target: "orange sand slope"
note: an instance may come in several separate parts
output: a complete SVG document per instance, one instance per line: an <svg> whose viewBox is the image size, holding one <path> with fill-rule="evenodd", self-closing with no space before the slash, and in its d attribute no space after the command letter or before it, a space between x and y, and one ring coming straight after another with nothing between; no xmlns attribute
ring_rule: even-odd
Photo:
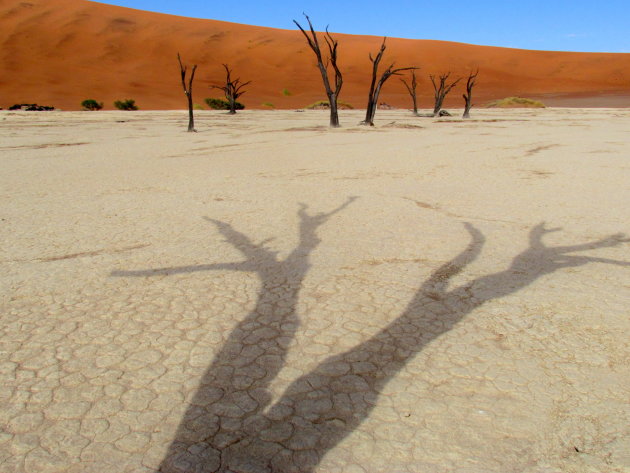
<svg viewBox="0 0 630 473"><path fill-rule="evenodd" d="M193 93L195 102L201 104L204 97L219 97L221 92L207 88L223 79L222 63L228 63L243 80L254 80L241 100L249 108L262 108L265 101L279 108L298 108L325 97L313 55L299 32L158 14L78 0L0 0L0 106L5 108L15 103L38 103L70 110L79 109L81 100L92 98L105 102L105 108L112 108L113 100L134 98L141 109L178 109L186 106L180 83L176 53L180 51L185 62L199 65ZM630 106L630 54L544 52L470 45L450 42L390 38L383 64L418 65L420 107L431 106L432 89L427 75L450 71L455 75L464 75L479 66L480 73L474 101L479 104L492 99L515 95L539 98L549 105L572 106ZM368 53L377 49L381 41L379 37L336 34L340 45L340 66L344 75L344 86L340 99L358 108L365 108L370 68ZM393 106L410 107L410 101L402 83L393 77L381 92L381 100ZM462 106L461 85L450 96L449 106ZM317 27L325 25L327 18L314 18Z"/></svg>

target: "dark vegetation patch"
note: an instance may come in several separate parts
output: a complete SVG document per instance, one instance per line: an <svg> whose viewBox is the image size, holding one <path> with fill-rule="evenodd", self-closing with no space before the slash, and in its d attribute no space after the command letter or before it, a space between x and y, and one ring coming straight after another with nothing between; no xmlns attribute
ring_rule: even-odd
<svg viewBox="0 0 630 473"><path fill-rule="evenodd" d="M118 100L114 102L114 105L117 109L125 111L131 111L138 110L138 106L135 104L135 100L131 99L127 99L123 100Z"/></svg>
<svg viewBox="0 0 630 473"><path fill-rule="evenodd" d="M44 106L36 104L14 104L7 110L13 111L17 110L28 111L51 111L55 110L55 106Z"/></svg>
<svg viewBox="0 0 630 473"><path fill-rule="evenodd" d="M210 109L215 110L230 110L230 105L228 101L223 99L210 98L203 99ZM235 110L241 110L245 109L245 106L239 102L235 102Z"/></svg>

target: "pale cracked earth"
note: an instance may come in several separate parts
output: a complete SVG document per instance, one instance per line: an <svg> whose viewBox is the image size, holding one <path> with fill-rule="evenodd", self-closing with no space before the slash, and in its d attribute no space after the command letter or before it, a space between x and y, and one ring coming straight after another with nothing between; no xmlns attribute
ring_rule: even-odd
<svg viewBox="0 0 630 473"><path fill-rule="evenodd" d="M0 354L0 471L37 473L266 472L389 473L630 472L630 242L624 234L630 232L630 110L551 110L475 111L472 121L417 119L402 111L379 112L374 130L357 126L362 112L344 112L341 130L328 130L326 112L245 112L232 117L216 112L197 113L197 134L186 134L186 112L0 113L0 263L2 348Z"/></svg>

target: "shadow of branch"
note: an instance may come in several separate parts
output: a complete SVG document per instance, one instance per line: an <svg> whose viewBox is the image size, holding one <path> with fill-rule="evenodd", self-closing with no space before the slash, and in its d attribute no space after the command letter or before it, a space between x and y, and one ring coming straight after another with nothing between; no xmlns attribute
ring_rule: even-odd
<svg viewBox="0 0 630 473"><path fill-rule="evenodd" d="M528 286L542 276L564 268L596 263L630 266L630 262L573 254L579 252L617 246L630 240L621 234L578 245L549 247L544 244L543 237L556 229L546 229L543 222L529 232L529 247L516 256L506 270L478 277L463 285L449 289L452 279L480 256L485 240L481 232L469 223L464 224L471 238L468 246L448 262L437 269L421 284L403 312L375 335L349 350L329 357L308 373L296 379L286 390L278 401L270 405L269 385L284 364L288 344L295 334L299 321L295 311L301 285L308 269L308 256L319 242L315 230L329 218L351 203L350 199L334 211L310 216L303 205L300 209L300 245L283 261L277 261L276 254L264 248L264 243L256 244L227 224L212 220L224 237L245 256L245 262L177 268L163 268L157 271L185 272L190 270L227 269L257 271L262 283L255 308L237 325L203 377L198 390L181 422L174 439L160 467L163 473L215 472L312 472L328 452L366 420L374 408L385 385L431 341L451 329L468 314L489 301L507 296ZM157 273L139 272L120 272L115 275L142 276ZM283 294L280 299L273 290L282 287Z"/></svg>

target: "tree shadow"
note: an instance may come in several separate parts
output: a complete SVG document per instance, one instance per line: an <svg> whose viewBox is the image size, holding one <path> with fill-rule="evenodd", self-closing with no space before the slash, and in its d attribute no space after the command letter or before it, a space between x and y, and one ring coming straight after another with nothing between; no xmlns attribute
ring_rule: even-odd
<svg viewBox="0 0 630 473"><path fill-rule="evenodd" d="M295 380L276 403L270 406L269 385L284 364L288 344L295 334L299 322L295 311L300 287L308 269L308 256L319 242L315 234L315 229L331 216L349 204L350 200L332 212L308 217L304 206L300 211L300 244L286 260L278 262L273 253L256 244L224 223L213 221L227 240L244 254L246 261L239 263L162 269L148 272L117 272L118 277L217 269L256 270L263 284L255 308L233 331L205 374L159 469L163 473L233 472L238 473L280 472L311 473L326 454L368 418L386 384L429 342L452 328L466 315L486 302L509 295L527 286L540 277L562 268L579 266L593 262L630 266L630 262L568 254L598 248L613 247L630 240L619 234L589 243L570 246L547 247L542 241L543 235L559 229L546 229L543 223L530 230L528 248L515 257L507 270L474 279L468 283L449 290L449 281L480 255L485 239L474 226L465 224L471 240L466 249L435 271L423 282L401 315L369 339L343 353L329 357L308 373ZM282 288L283 298L278 298L277 288Z"/></svg>

